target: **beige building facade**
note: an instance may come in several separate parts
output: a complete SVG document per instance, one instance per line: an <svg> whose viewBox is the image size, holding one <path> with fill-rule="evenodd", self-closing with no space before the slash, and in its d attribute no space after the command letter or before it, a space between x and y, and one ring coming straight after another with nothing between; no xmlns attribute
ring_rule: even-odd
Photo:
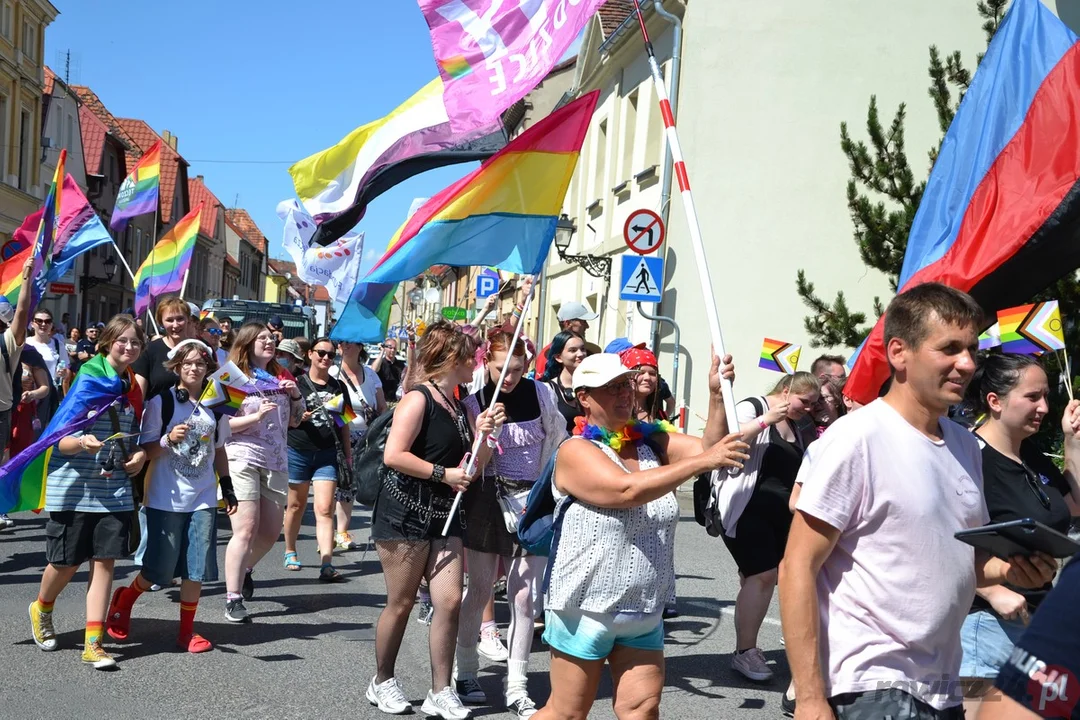
<svg viewBox="0 0 1080 720"><path fill-rule="evenodd" d="M20 226L24 218L38 209L44 196L43 182L41 157L42 97L45 81L43 60L45 29L58 15L58 10L47 0L0 0L0 245L9 240L13 231Z"/></svg>
<svg viewBox="0 0 1080 720"><path fill-rule="evenodd" d="M872 314L873 297L891 298L887 278L861 263L845 198L850 169L840 149L839 126L846 121L854 138L864 139L868 99L875 94L886 125L900 103L907 103L906 149L916 176L929 172L926 153L940 137L936 113L927 95L929 46L936 44L943 54L960 50L969 69L986 44L975 0L916 0L902 5L881 0L837 0L824 7L784 0L768 3L724 3L707 0L664 0L663 7L683 19L677 124L692 186L727 350L736 357L738 398L767 392L780 376L756 367L764 337L804 345L800 369L807 369L815 356L830 350L848 355L850 348L812 349L802 323L807 311L796 292L796 273L803 268L821 296L830 300L841 289L854 309ZM569 252L609 256L622 252L622 223L629 209L660 210L660 185L634 179L655 163L662 179L664 147L642 42L636 27L620 39L598 16L587 29L579 59L577 95L598 87L602 94L564 209L577 227ZM710 333L685 214L677 183L673 185L664 255L666 280L660 313L674 317L682 327L678 400L689 405L688 430L703 428ZM619 335L649 341L653 328L627 303L618 302L618 264L609 285L559 261L553 248L548 268L550 306L575 299L599 311L602 316L589 330L587 339L602 346ZM656 50L671 87L672 30L649 3L643 3ZM672 374L673 334L663 323L658 329L661 374ZM1045 3L1075 25L1076 17L1051 0ZM557 328L553 317L546 321L543 335L549 338Z"/></svg>

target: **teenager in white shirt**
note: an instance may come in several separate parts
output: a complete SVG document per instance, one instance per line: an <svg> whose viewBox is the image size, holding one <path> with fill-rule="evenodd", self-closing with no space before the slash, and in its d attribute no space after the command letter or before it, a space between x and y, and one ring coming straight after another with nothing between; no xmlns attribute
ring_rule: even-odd
<svg viewBox="0 0 1080 720"><path fill-rule="evenodd" d="M886 355L893 373L888 393L853 416L839 419L816 444L813 462L804 464L799 477L802 487L780 574L780 600L786 648L795 684L796 718L962 718L960 630L977 587L1005 582L1037 588L1052 579L1056 565L1047 555L999 561L953 538L954 532L988 522L982 494L981 456L975 438L945 417L949 407L959 403L974 372L982 310L970 296L941 284L922 284L896 297L887 309L885 324Z"/></svg>

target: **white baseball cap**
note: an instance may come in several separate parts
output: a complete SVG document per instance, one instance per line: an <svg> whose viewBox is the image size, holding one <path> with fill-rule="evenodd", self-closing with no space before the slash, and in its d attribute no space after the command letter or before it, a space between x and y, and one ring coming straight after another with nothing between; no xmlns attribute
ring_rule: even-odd
<svg viewBox="0 0 1080 720"><path fill-rule="evenodd" d="M636 375L638 370L628 368L623 365L618 355L607 353L599 353L585 358L574 371L572 378L572 386L575 391L580 388L599 388L618 378Z"/></svg>
<svg viewBox="0 0 1080 720"><path fill-rule="evenodd" d="M598 313L590 312L588 308L581 303L574 301L563 304L558 312L557 317L560 322L578 319L588 321L595 321L598 317Z"/></svg>

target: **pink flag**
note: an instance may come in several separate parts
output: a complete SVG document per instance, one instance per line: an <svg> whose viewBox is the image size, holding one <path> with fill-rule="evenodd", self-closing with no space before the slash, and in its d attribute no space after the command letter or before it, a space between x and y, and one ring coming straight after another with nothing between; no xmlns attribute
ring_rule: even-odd
<svg viewBox="0 0 1080 720"><path fill-rule="evenodd" d="M539 84L564 54L587 22L605 0L418 0L431 32L434 53L444 84L444 102L453 130L460 131L486 126L497 120L502 112Z"/></svg>

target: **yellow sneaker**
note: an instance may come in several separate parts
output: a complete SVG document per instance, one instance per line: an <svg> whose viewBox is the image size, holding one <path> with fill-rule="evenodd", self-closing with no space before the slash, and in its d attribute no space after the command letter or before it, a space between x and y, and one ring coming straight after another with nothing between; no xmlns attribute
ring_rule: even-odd
<svg viewBox="0 0 1080 720"><path fill-rule="evenodd" d="M115 659L104 650L100 642L91 642L86 645L81 658L83 663L89 664L96 669L102 670L114 668L117 666Z"/></svg>
<svg viewBox="0 0 1080 720"><path fill-rule="evenodd" d="M52 619L52 613L40 611L36 601L30 604L29 611L32 628L32 636L35 643L39 648L45 651L52 651L57 649L57 641Z"/></svg>
<svg viewBox="0 0 1080 720"><path fill-rule="evenodd" d="M353 540L350 533L335 533L335 549L345 551L356 549L357 545Z"/></svg>

